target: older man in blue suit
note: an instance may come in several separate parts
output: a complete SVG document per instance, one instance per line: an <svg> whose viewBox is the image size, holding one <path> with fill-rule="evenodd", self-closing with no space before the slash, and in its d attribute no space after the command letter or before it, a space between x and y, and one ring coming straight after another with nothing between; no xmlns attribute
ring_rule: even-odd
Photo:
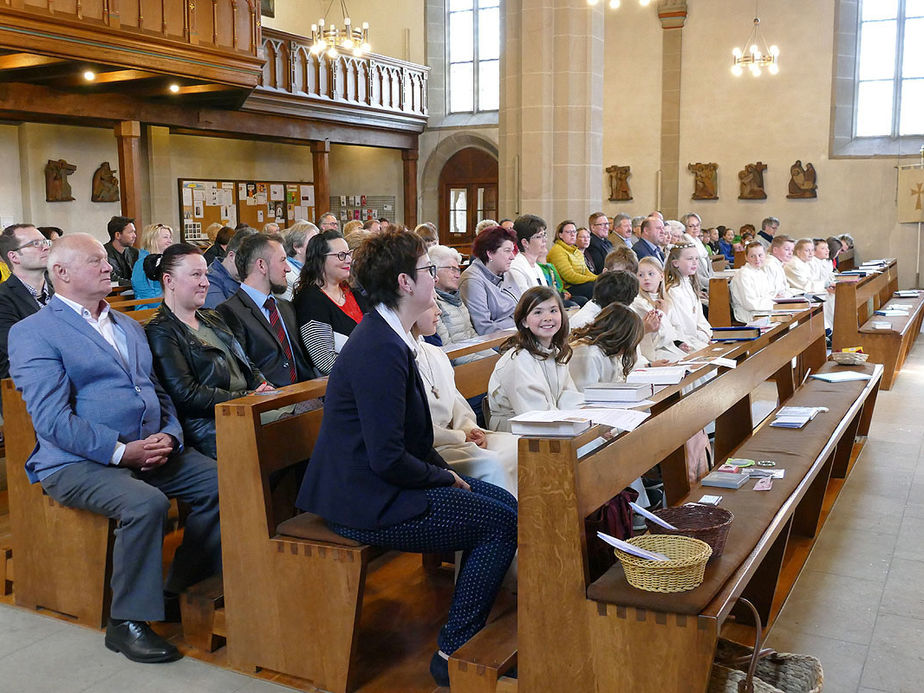
<svg viewBox="0 0 924 693"><path fill-rule="evenodd" d="M164 662L180 658L178 650L151 630L147 622L165 619L165 602L193 583L218 571L220 563L216 462L192 449L184 450L182 432L173 404L153 375L152 358L143 329L132 319L110 309L104 299L110 289L110 267L103 245L87 234L71 234L56 241L48 258L48 268L57 293L44 309L14 325L9 335L10 374L22 392L36 432L37 445L25 466L30 479L41 483L47 494L63 505L85 509L116 520L111 586L113 595L105 641L107 647L139 662ZM164 524L171 496L188 502L192 509L165 586L162 579L161 566Z"/></svg>

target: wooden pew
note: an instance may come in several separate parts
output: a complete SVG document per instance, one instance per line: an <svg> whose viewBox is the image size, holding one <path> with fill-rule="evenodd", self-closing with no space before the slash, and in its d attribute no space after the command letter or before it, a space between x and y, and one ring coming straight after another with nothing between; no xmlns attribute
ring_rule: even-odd
<svg viewBox="0 0 924 693"><path fill-rule="evenodd" d="M850 248L843 251L837 256L838 268L841 271L845 271L855 269L856 266L855 261L855 253L854 248Z"/></svg>
<svg viewBox="0 0 924 693"><path fill-rule="evenodd" d="M733 325L733 311L731 303L730 283L730 279L725 277L714 277L710 279L709 288L709 298L708 317L710 324L714 327L729 327Z"/></svg>
<svg viewBox="0 0 924 693"><path fill-rule="evenodd" d="M706 691L717 639L733 614L744 624L747 617L734 611L739 596L753 600L765 622L771 623L785 587L776 588L783 564L806 555L791 548L812 541L820 525L821 510L830 477L845 477L855 437L867 433L882 367L867 366L871 381L831 385L812 380L800 389L789 402L796 405L823 404L831 408L826 418L817 418L802 432L762 427L752 436L749 428L739 428L734 455L761 459L771 455L781 461L788 474L765 496L755 496L748 486L738 491L722 489L723 505L735 513L724 555L707 565L704 584L688 593L662 595L640 591L626 585L619 563L595 582L588 579L583 519L629 483L655 460L667 457L669 466L683 465L683 458L671 450L710 418L727 416L741 394L762 380L761 370L773 368L781 354L765 353L741 364L732 378L709 390L709 397L691 397L662 414L581 459L576 451L601 433L596 429L573 439L520 439L518 645L518 685L524 691ZM703 493L716 493L714 488L686 487L677 501L695 500ZM665 474L665 484L686 486L685 474Z"/></svg>
<svg viewBox="0 0 924 693"><path fill-rule="evenodd" d="M29 483L24 465L36 443L34 430L23 399L10 378L1 381L6 432L7 468L12 544L12 556L4 556L8 565L14 557L16 578L14 596L17 605L33 609L47 609L70 616L79 623L98 628L103 626L108 618L111 599L110 582L114 523L104 516L59 505L45 494L40 484ZM4 582L10 582L12 575L8 572Z"/></svg>
<svg viewBox="0 0 924 693"><path fill-rule="evenodd" d="M622 459L637 473L600 502L597 507L616 494L632 480L660 462L669 502L674 503L689 492L682 443L713 420L716 425L715 455L724 458L752 429L750 393L767 378L776 377L781 403L791 396L805 369L819 367L824 361L824 326L821 306L814 306L786 319L754 341L710 346L688 358L722 355L739 361L738 368L732 369L703 366L692 373L679 384L663 389L655 395L650 418L643 426L658 420L661 424L656 433L649 432L649 445L642 442ZM453 693L476 693L516 689L514 681L497 677L523 654L524 592L534 586L532 581L525 582L521 563L519 579L518 637L519 652L509 636L511 625L507 618L485 628L450 658L450 674ZM583 545L583 520L558 514L560 507L543 517L558 524L550 532L562 532L561 522L567 522L570 546L562 555L569 554ZM573 501L572 493L552 476L542 479L541 462L537 461L531 480L539 486L533 493L563 500L562 493ZM556 543L561 534L541 540L535 532L525 539L521 504L520 529L521 562L525 546ZM574 607L579 592L583 600L586 584L570 585L564 590L570 607ZM675 690L670 688L594 687L577 686L572 690ZM534 677L524 690L562 690L549 687ZM524 442L539 439L520 439L520 484L524 479ZM545 570L558 570L562 562L544 553L543 559L552 561ZM547 443L561 451L572 442L558 439ZM573 450L597 436L589 434L574 442ZM542 611L541 599L530 600L530 608ZM546 652L554 667L561 664L554 652ZM548 636L554 638L555 629L548 620L541 627L549 629ZM543 599L558 599L544 590ZM710 370L716 376L702 384ZM586 561L580 573L585 580ZM631 441L642 441L634 432ZM563 619L564 608L556 614Z"/></svg>
<svg viewBox="0 0 924 693"><path fill-rule="evenodd" d="M924 313L924 297L920 296L916 299L890 299L897 286L897 265L893 262L881 273L864 277L858 282L838 282L836 287L834 324L831 347L836 350L860 346L869 355L870 361L883 364L885 369L881 384L884 390L890 389L920 331ZM914 306L907 318L878 316L874 315L875 310L891 303L910 303ZM872 322L888 322L891 326L889 330L873 329Z"/></svg>

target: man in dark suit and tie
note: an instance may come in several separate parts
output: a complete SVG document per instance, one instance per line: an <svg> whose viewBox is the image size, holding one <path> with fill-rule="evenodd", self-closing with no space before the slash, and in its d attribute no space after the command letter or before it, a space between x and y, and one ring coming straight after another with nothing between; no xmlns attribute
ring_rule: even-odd
<svg viewBox="0 0 924 693"><path fill-rule="evenodd" d="M9 226L0 234L0 257L11 270L11 276L0 287L0 379L9 377L8 338L10 328L24 318L35 313L47 303L53 294L53 290L46 280L45 274L51 243L33 225L23 223Z"/></svg>
<svg viewBox="0 0 924 693"><path fill-rule="evenodd" d="M666 259L660 245L665 232L664 221L657 216L649 216L642 222L641 229L641 239L632 247L640 261L643 257L651 256L655 257L663 264Z"/></svg>
<svg viewBox="0 0 924 693"><path fill-rule="evenodd" d="M22 391L38 441L25 466L31 482L40 482L46 493L60 504L83 509L117 520L112 557L112 599L105 639L106 647L139 662L165 662L181 658L177 649L150 629L148 622L165 620L165 599L172 601L187 587L219 571L221 555L216 461L183 446L183 433L173 404L153 374L152 357L143 328L133 319L110 309L104 298L110 292L110 265L103 245L87 234L70 234L56 241L48 257L48 268L57 292L45 308L14 325L9 334L10 371L18 389ZM192 508L165 584L161 575L164 525L172 496L186 502Z"/></svg>
<svg viewBox="0 0 924 693"><path fill-rule="evenodd" d="M286 273L289 269L281 236L273 234L257 234L244 239L235 256L235 262L241 281L241 288L217 308L248 356L273 386L280 387L313 378L315 374L301 341L293 307L290 303L273 295L286 291Z"/></svg>

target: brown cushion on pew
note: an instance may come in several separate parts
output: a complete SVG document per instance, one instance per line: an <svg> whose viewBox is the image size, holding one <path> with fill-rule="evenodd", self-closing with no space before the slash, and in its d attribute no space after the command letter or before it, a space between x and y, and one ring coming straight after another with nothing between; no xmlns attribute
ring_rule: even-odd
<svg viewBox="0 0 924 693"><path fill-rule="evenodd" d="M629 586L619 561L588 587L587 595L590 600L626 606L686 614L698 614L704 610L754 549L777 513L790 498L811 468L818 454L832 437L835 430L866 386L866 381L831 383L811 379L785 403L790 406L825 406L830 412L821 413L802 430L792 430L765 426L734 452L734 456L756 460L771 459L786 471L784 479L775 479L769 492L753 492L754 481L737 490L696 486L682 502L696 501L704 494L723 495L722 507L731 511L735 518L730 527L724 554L707 565L703 583L697 588L688 592L665 595L643 591ZM861 371L872 374L872 366L865 366ZM832 370L830 363L823 370Z"/></svg>
<svg viewBox="0 0 924 693"><path fill-rule="evenodd" d="M365 545L360 542L355 541L342 536L329 529L323 518L312 513L304 512L277 525L277 534L285 536L317 541L351 547L359 547Z"/></svg>

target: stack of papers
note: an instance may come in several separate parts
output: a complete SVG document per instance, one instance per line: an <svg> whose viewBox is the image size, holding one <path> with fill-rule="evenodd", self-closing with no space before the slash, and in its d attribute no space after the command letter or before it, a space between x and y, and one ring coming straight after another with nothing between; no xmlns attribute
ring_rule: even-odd
<svg viewBox="0 0 924 693"><path fill-rule="evenodd" d="M913 306L911 304L893 303L875 311L875 315L878 315L890 317L908 317Z"/></svg>
<svg viewBox="0 0 924 693"><path fill-rule="evenodd" d="M777 411L776 417L770 424L770 426L777 427L798 429L803 427L820 413L828 411L827 407L806 407L786 406Z"/></svg>
<svg viewBox="0 0 924 693"><path fill-rule="evenodd" d="M824 373L813 374L809 377L831 383L864 380L870 380L871 375L854 371L833 371Z"/></svg>
<svg viewBox="0 0 924 693"><path fill-rule="evenodd" d="M690 370L685 366L664 366L658 367L637 368L630 372L627 378L627 383L650 383L656 385L671 385L679 383L687 374Z"/></svg>
<svg viewBox="0 0 924 693"><path fill-rule="evenodd" d="M900 290L893 293L896 298L918 298L920 293L916 290Z"/></svg>

